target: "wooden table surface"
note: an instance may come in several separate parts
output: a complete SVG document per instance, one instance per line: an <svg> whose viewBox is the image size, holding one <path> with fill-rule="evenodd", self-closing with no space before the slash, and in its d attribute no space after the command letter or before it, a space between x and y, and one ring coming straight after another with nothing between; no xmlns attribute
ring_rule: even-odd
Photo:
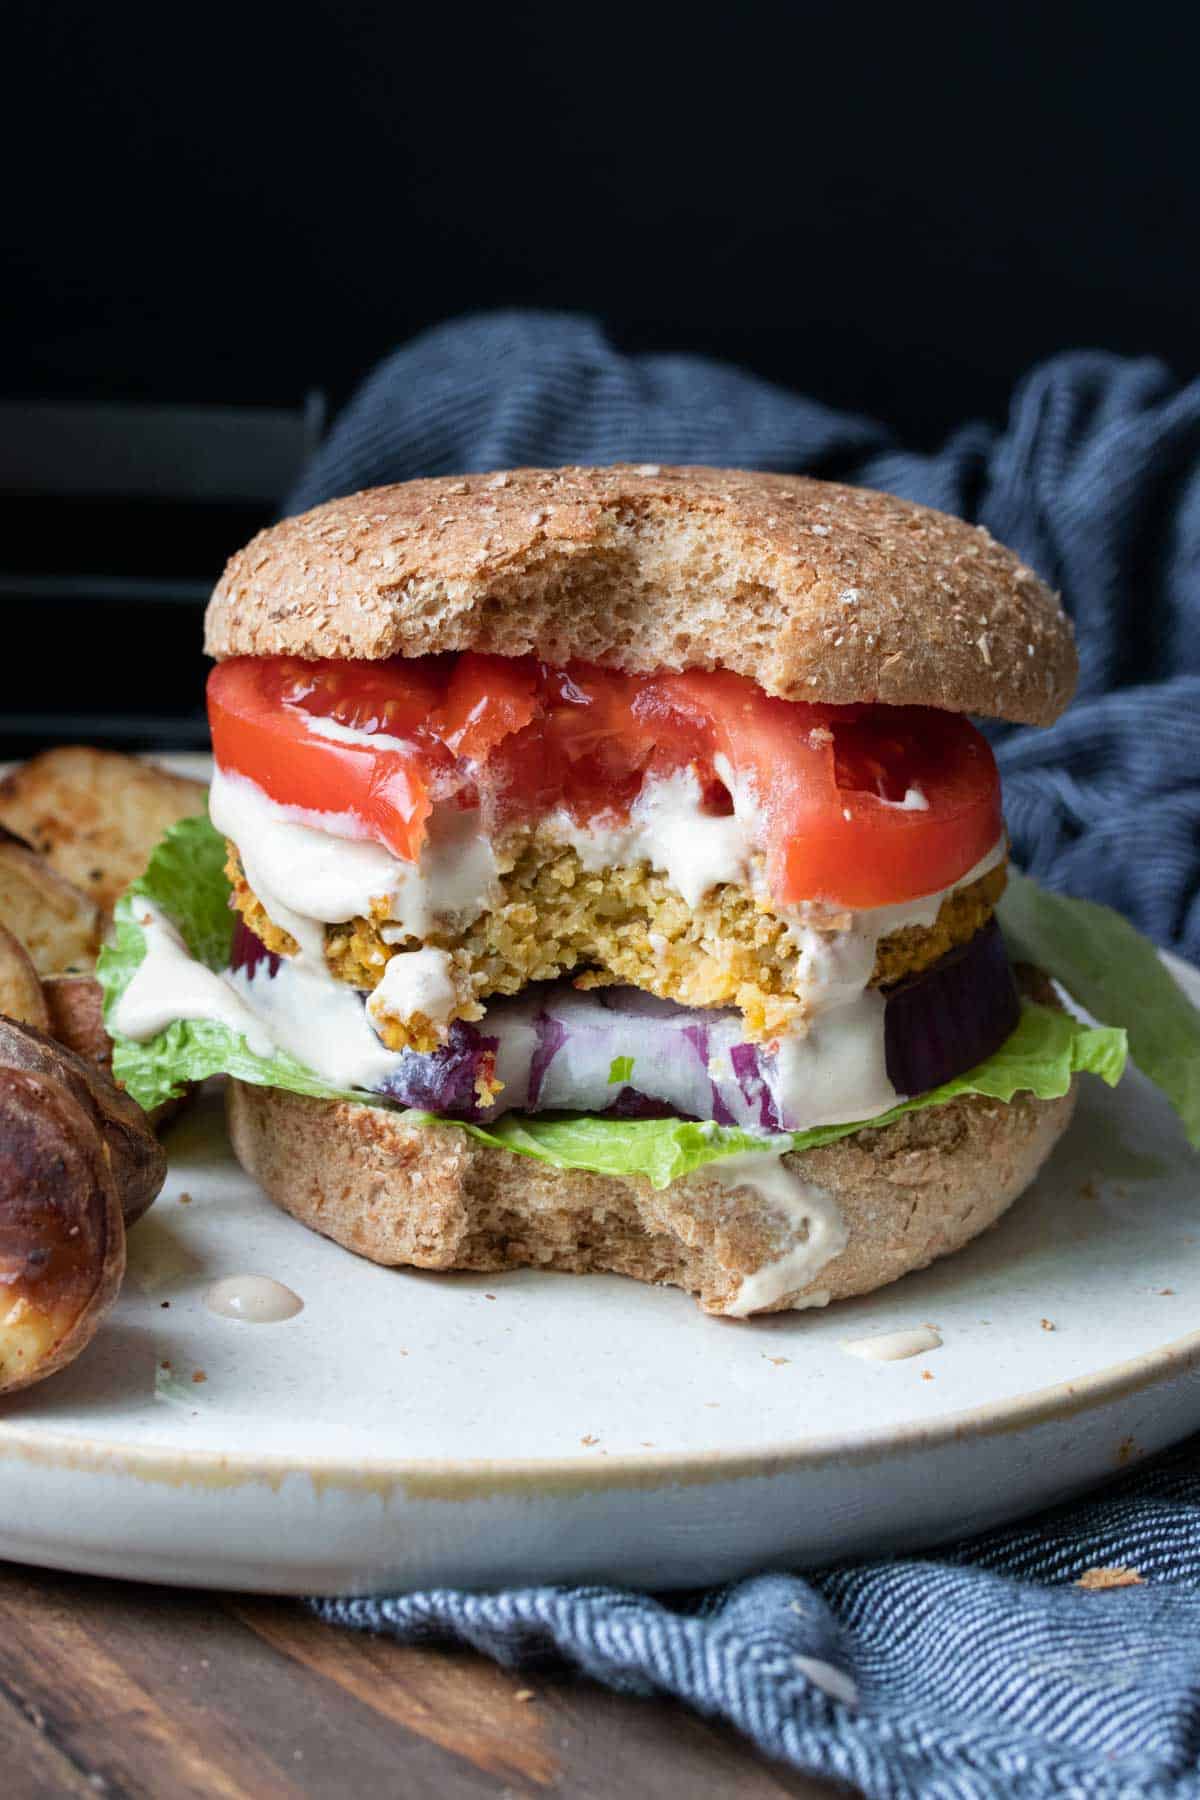
<svg viewBox="0 0 1200 1800"><path fill-rule="evenodd" d="M712 1724L670 1702L622 1697L579 1679L508 1672L473 1654L418 1648L324 1626L296 1602L161 1589L0 1565L0 1792L6 1800L51 1800L96 1794L151 1800L300 1800L549 1795L696 1800L733 1795L750 1800L843 1793L762 1758L735 1731Z"/></svg>

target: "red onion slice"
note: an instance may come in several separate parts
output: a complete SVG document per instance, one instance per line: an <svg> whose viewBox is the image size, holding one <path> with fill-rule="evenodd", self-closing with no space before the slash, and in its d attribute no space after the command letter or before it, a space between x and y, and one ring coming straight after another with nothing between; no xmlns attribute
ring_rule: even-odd
<svg viewBox="0 0 1200 1800"><path fill-rule="evenodd" d="M783 1114L774 1047L742 1041L740 1016L728 1009L688 1009L629 988L611 987L583 993L562 982L530 987L521 997L494 1002L481 1026L456 1021L445 1046L434 1053L397 1052L379 1091L403 1104L461 1120L480 1121L506 1110L568 1110L624 1118L673 1115L774 1132L790 1129L793 1121ZM1018 1023L1019 1001L1000 929L992 920L967 944L950 952L931 968L892 987L884 996L883 1027L886 1074L899 1097L917 1096L975 1067L1000 1047ZM288 980L288 960L271 954L240 921L232 955L252 1005L255 982ZM504 1088L493 1107L482 1108L477 1084L503 1066Z"/></svg>

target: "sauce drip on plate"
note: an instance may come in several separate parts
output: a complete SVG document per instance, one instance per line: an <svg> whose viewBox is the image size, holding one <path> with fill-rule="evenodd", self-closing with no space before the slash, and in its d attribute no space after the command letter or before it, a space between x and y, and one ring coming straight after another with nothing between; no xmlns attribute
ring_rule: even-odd
<svg viewBox="0 0 1200 1800"><path fill-rule="evenodd" d="M883 1361L901 1360L939 1348L943 1341L936 1329L928 1325L854 1340L843 1340L841 1348L848 1353L866 1360Z"/></svg>
<svg viewBox="0 0 1200 1800"><path fill-rule="evenodd" d="M211 1285L204 1296L206 1305L216 1314L248 1323L264 1323L279 1322L295 1316L303 1309L303 1301L291 1289L269 1277L250 1274L242 1274L224 1278Z"/></svg>

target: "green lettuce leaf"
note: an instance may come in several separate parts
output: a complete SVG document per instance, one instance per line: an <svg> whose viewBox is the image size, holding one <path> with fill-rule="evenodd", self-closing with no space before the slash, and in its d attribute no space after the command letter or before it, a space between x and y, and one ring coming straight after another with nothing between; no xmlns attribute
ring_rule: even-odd
<svg viewBox="0 0 1200 1800"><path fill-rule="evenodd" d="M270 1056L256 1055L245 1038L222 1024L206 1021L176 1021L165 1031L145 1042L114 1037L113 1071L116 1079L146 1111L184 1092L188 1085L224 1073L253 1085L268 1086L318 1098L339 1098L362 1101L374 1098L358 1091L336 1089L286 1052L277 1050Z"/></svg>
<svg viewBox="0 0 1200 1800"><path fill-rule="evenodd" d="M640 1174L658 1188L724 1156L776 1149L787 1140L714 1124L676 1119L620 1120L587 1115L504 1115L486 1127L452 1123L412 1110L403 1116L432 1129L462 1129L482 1142L564 1168L611 1174ZM137 916L138 901L150 901L175 922L193 955L212 970L227 966L233 929L223 841L205 816L174 825L152 856L145 874L117 904L114 938L101 954L99 970L108 1021L146 951ZM1089 1026L1051 1008L1027 1002L1017 1028L1002 1048L975 1070L872 1120L823 1127L791 1136L794 1149L816 1148L867 1127L880 1128L904 1114L973 1093L1007 1101L1023 1090L1045 1100L1065 1094L1075 1073L1091 1071L1112 1085L1120 1078L1126 1055L1125 1032L1116 1026ZM223 1071L243 1081L307 1095L387 1106L378 1096L335 1089L285 1052L260 1056L230 1027L210 1022L177 1021L145 1044L114 1035L114 1072L132 1096L148 1109L181 1091L186 1084ZM617 1080L629 1078L614 1062Z"/></svg>
<svg viewBox="0 0 1200 1800"><path fill-rule="evenodd" d="M193 956L211 970L228 966L235 920L229 906L230 885L224 871L226 846L205 814L174 824L152 854L146 870L116 904L113 930L99 957L97 975L104 993L106 1022L145 955L145 938L136 917L139 900L152 902L175 923ZM113 1035L113 1075L146 1111L182 1093L187 1085L223 1072L249 1082L318 1097L363 1098L358 1094L336 1090L286 1052L277 1051L267 1058L254 1053L244 1037L213 1021L177 1021L145 1043Z"/></svg>
<svg viewBox="0 0 1200 1800"><path fill-rule="evenodd" d="M587 1115L505 1115L487 1126L461 1126L482 1142L538 1158L556 1166L612 1174L640 1174L658 1188L720 1157L757 1149L779 1148L784 1138L765 1138L739 1129L674 1119L622 1121ZM906 1114L971 1094L984 1095L1007 1102L1022 1090L1045 1100L1065 1095L1075 1074L1089 1071L1113 1087L1122 1076L1126 1055L1125 1032L1118 1028L1090 1027L1052 1008L1026 1001L1018 1026L1002 1048L972 1071L873 1119L790 1133L791 1149L814 1149L866 1128L880 1129ZM437 1124L429 1114L409 1114Z"/></svg>
<svg viewBox="0 0 1200 1800"><path fill-rule="evenodd" d="M1010 870L1007 889L997 912L1012 954L1051 973L1082 1008L1101 1022L1126 1028L1132 1061L1166 1096L1179 1115L1191 1143L1200 1149L1200 1011L1192 1005L1160 958L1158 950L1118 913L1100 904L1045 891L1029 878Z"/></svg>
<svg viewBox="0 0 1200 1800"><path fill-rule="evenodd" d="M129 922L131 904L139 897L152 901L173 920L195 958L212 970L227 967L232 947L235 916L228 905L231 889L225 870L227 855L225 841L212 825L206 813L174 824L156 847L142 876L127 891L117 906L118 928L122 917ZM140 962L145 951L140 932L135 926L137 944L126 934L125 950L136 953L133 966Z"/></svg>

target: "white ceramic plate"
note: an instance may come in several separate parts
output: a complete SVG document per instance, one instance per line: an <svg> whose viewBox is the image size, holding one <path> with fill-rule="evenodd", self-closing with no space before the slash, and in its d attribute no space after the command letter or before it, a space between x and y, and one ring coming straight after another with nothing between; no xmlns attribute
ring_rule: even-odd
<svg viewBox="0 0 1200 1800"><path fill-rule="evenodd" d="M130 1236L130 1278L117 1310L83 1358L60 1376L5 1403L0 1429L0 1556L43 1565L162 1581L276 1591L378 1591L424 1584L603 1579L667 1588L858 1552L933 1543L1035 1508L1106 1476L1200 1425L1200 1168L1166 1103L1133 1073L1115 1094L1088 1080L1075 1124L1035 1187L984 1240L867 1299L747 1324L704 1317L685 1295L608 1277L432 1275L370 1266L276 1212L236 1167L225 1140L219 1095L207 1096L170 1134L171 1177L155 1208ZM276 1277L304 1298L304 1311L284 1324L248 1325L214 1315L202 1298L214 1279L247 1271ZM905 1361L869 1362L846 1353L843 1342L932 1323L943 1346ZM1200 975L1172 964L1189 993L1200 996Z"/></svg>

